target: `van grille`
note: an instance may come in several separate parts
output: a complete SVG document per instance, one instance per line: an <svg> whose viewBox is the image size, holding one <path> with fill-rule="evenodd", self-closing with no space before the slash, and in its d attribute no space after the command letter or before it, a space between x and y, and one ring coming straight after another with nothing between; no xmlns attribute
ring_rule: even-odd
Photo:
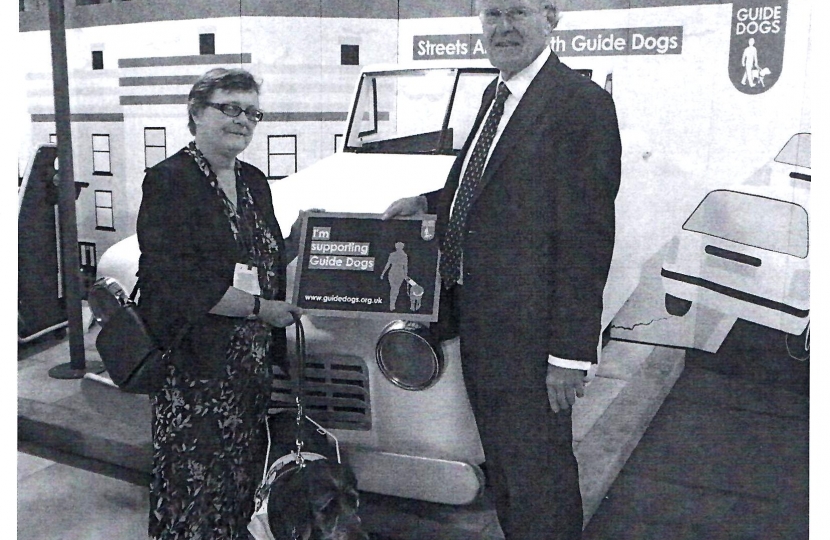
<svg viewBox="0 0 830 540"><path fill-rule="evenodd" d="M370 392L367 366L361 358L352 356L332 356L324 358L310 356L306 361L304 381L304 406L306 414L324 427L334 429L371 430ZM273 407L269 412L273 414L286 409L294 409L295 405L297 364L295 358L290 358L290 376L280 373L275 376L272 395Z"/></svg>

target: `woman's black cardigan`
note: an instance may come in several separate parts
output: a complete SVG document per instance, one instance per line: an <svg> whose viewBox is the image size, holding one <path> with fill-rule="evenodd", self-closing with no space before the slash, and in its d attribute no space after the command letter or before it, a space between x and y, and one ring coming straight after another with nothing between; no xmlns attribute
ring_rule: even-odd
<svg viewBox="0 0 830 540"><path fill-rule="evenodd" d="M207 379L221 377L225 370L227 348L239 319L208 313L233 283L234 267L237 262L247 262L247 258L237 245L224 210L224 204L192 157L183 151L179 152L147 170L142 187L143 194L137 221L137 233L141 254L138 273L140 284L139 309L150 330L163 347L169 345L186 322L192 320L193 326L173 355L173 362L194 377ZM277 239L280 259L277 267L282 270L276 299L283 300L285 296L285 243L274 213L270 189L263 173L252 165L242 162L241 177L249 189L257 209ZM284 368L286 342L285 329L274 328L271 360Z"/></svg>

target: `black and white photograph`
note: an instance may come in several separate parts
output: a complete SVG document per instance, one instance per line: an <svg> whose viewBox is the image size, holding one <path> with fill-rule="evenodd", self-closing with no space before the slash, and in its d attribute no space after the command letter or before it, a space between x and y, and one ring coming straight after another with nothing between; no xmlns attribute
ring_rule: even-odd
<svg viewBox="0 0 830 540"><path fill-rule="evenodd" d="M8 41L9 157L17 162L17 378L4 409L16 411L16 450L4 462L16 464L16 537L21 540L792 540L823 537L821 419L826 406L811 359L811 304L820 304L821 277L821 204L812 203L813 97L822 86L812 65L813 25L822 6L809 0L19 0L17 30Z"/></svg>

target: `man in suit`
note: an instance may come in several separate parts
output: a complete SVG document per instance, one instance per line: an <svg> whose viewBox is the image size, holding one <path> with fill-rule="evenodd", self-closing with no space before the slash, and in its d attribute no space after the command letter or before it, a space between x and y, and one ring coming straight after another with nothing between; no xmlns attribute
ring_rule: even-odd
<svg viewBox="0 0 830 540"><path fill-rule="evenodd" d="M619 187L621 147L615 109L611 97L596 84L562 64L548 45L558 18L557 9L550 0L479 0L476 5L482 24L483 39L491 62L501 73L486 90L477 120L441 191L397 201L386 210L385 217L437 212L441 247L442 302L438 327L455 329L460 336L464 377L484 448L488 480L494 489L499 520L508 540L580 539L583 518L577 466L572 447L571 405L584 393L584 379L588 368L597 361L604 290L614 245L614 201Z"/></svg>

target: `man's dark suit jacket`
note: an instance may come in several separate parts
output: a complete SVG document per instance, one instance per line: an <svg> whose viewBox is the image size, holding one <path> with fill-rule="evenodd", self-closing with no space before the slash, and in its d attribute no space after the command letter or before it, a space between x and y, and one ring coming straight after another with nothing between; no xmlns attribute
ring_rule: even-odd
<svg viewBox="0 0 830 540"><path fill-rule="evenodd" d="M150 330L163 347L169 345L187 320L192 319L195 325L173 356L173 360L179 367L200 378L216 378L224 373L228 344L239 319L209 314L209 310L218 302L233 283L234 268L237 262L247 262L247 256L237 245L221 200L192 157L182 150L148 170L142 185L143 195L137 222L137 232L141 256L139 264L140 295L139 309ZM279 244L280 255L284 254L283 238L274 213L270 190L264 174L252 165L242 162L241 178L250 191L259 214L271 228ZM285 329L275 327L272 361L281 362L285 355ZM285 299L285 278L283 274L276 299ZM285 263L281 260L279 267L284 269Z"/></svg>
<svg viewBox="0 0 830 540"><path fill-rule="evenodd" d="M562 64L553 53L526 91L492 152L467 218L463 248L463 283L459 306L461 316L458 325L462 341L462 355L476 358L474 378L483 383L513 388L544 385L548 355L596 363L603 305L603 294L613 250L615 229L614 200L619 188L621 148L616 115L611 96L596 84ZM486 89L477 121L442 190L427 195L429 210L438 214L438 235L445 231L464 159L495 94L496 80Z"/></svg>

